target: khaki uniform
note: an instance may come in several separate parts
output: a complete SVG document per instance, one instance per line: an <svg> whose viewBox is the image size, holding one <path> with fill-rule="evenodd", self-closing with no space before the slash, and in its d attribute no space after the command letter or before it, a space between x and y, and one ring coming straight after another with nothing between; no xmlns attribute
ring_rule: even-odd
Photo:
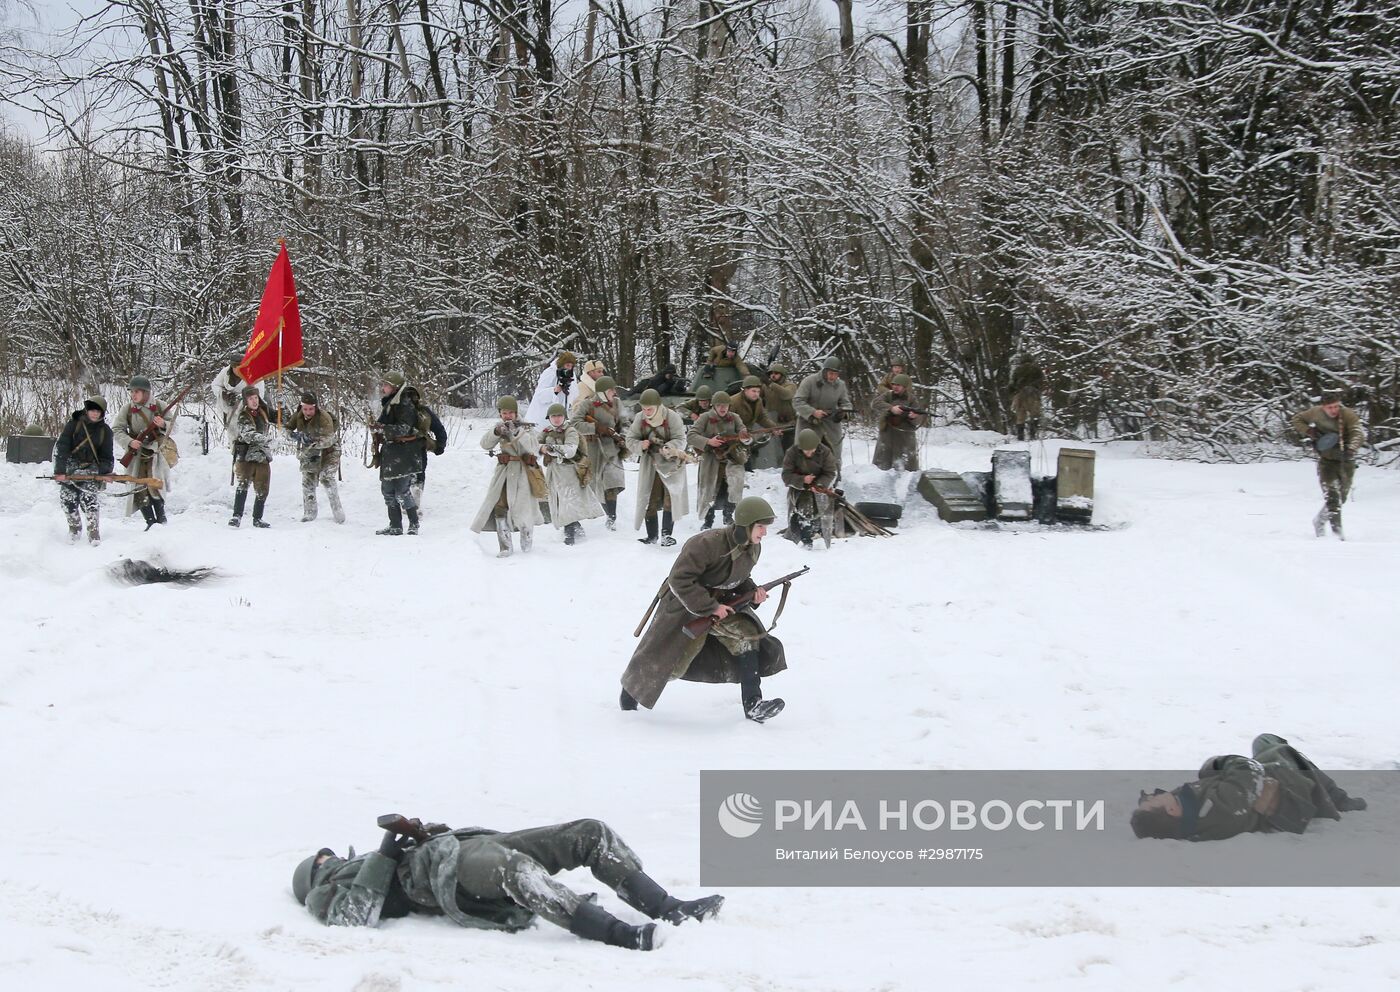
<svg viewBox="0 0 1400 992"><path fill-rule="evenodd" d="M548 501L550 521L556 529L577 530L579 521L604 516L603 507L591 487L580 483L581 443L577 425L566 423L559 428L547 424L539 433L545 475L548 486Z"/></svg>
<svg viewBox="0 0 1400 992"><path fill-rule="evenodd" d="M639 465L637 498L634 519L634 529L641 529L647 518L665 510L676 520L689 514L688 485L683 454L686 434L680 415L673 410L663 407L664 418L658 427L650 425L641 411L636 414L626 436L629 453L637 459ZM642 441L652 442L647 449L641 447Z"/></svg>
<svg viewBox="0 0 1400 992"><path fill-rule="evenodd" d="M538 500L532 491L528 469L537 466L540 443L533 425L516 420L508 424L502 421L482 436L481 447L496 456L497 463L480 508L469 529L478 534L492 528L497 534L501 553L508 554L512 551L510 533L516 529L521 533L521 550L528 551L532 546L533 527L544 523Z"/></svg>
<svg viewBox="0 0 1400 992"><path fill-rule="evenodd" d="M1029 420L1037 420L1042 416L1045 379L1043 371L1036 361L1028 359L1017 364L1013 370L1011 381L1011 406L1016 424L1023 425Z"/></svg>
<svg viewBox="0 0 1400 992"><path fill-rule="evenodd" d="M284 423L285 430L297 437L297 455L301 474L303 498L303 518L309 521L317 516L317 486L324 487L336 522L343 522L345 517L340 498L338 483L341 453L338 426L332 414L319 407L311 418L305 417L299 406Z"/></svg>
<svg viewBox="0 0 1400 992"><path fill-rule="evenodd" d="M1339 442L1328 450L1318 450L1317 472L1324 499L1324 512L1331 518L1334 528L1340 528L1341 507L1348 499L1354 478L1357 457L1366 440L1366 434L1358 413L1343 405L1337 418L1330 417L1320 405L1299 412L1291 420L1292 429L1301 436L1316 438L1326 434L1336 434Z"/></svg>
<svg viewBox="0 0 1400 992"><path fill-rule="evenodd" d="M615 519L617 498L626 485L622 461L626 454L625 440L622 436L626 430L620 400L609 400L594 393L588 398L577 401L570 413L579 434L580 440L591 469L589 486L605 509L610 520Z"/></svg>
<svg viewBox="0 0 1400 992"><path fill-rule="evenodd" d="M127 475L132 478L145 477L158 479L163 484L159 491L142 487L127 498L124 512L128 515L149 506L158 506L157 512L163 517L163 506L166 496L171 490L171 466L167 458L168 448L173 450L174 442L171 436L176 416L173 410L171 415L165 418L165 427L142 445L137 456L132 459L127 469ZM151 425L155 417L160 414L161 404L149 397L144 405L138 406L127 403L111 424L120 458L128 451L131 442Z"/></svg>
<svg viewBox="0 0 1400 992"><path fill-rule="evenodd" d="M872 403L872 409L878 423L879 434L872 463L881 470L900 469L906 471L919 471L918 430L923 417L905 412L899 415L890 412L895 405L905 409L918 403L910 394L897 394L892 387L876 395Z"/></svg>
<svg viewBox="0 0 1400 992"><path fill-rule="evenodd" d="M737 437L746 429L743 420L733 409L722 415L714 408L699 418L689 431L688 444L701 456L698 474L698 512L704 519L706 527L712 526L716 503L722 507L725 523L732 523L734 508L742 497L745 485L745 467L749 453L749 442L736 441L725 447L713 448L706 443L707 439L717 437Z"/></svg>
<svg viewBox="0 0 1400 992"><path fill-rule="evenodd" d="M812 428L833 452L839 473L841 464L844 435L841 420L853 412L848 386L844 379L838 378L834 384L826 381L824 372L817 372L805 377L794 394L793 404L798 417L797 431ZM826 416L819 418L812 416L816 410L825 411Z"/></svg>
<svg viewBox="0 0 1400 992"><path fill-rule="evenodd" d="M787 488L788 525L785 536L807 544L811 543L814 529L819 529L827 545L831 542L834 526L833 512L834 504L831 496L811 491L804 480L809 474L816 477L811 485L830 489L835 483L837 469L834 454L824 445L819 445L809 459L795 443L784 457L782 479Z"/></svg>

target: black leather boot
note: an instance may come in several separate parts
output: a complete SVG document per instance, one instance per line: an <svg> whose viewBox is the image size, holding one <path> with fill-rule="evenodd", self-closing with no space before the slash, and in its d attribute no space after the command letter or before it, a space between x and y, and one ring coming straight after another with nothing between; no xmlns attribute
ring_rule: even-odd
<svg viewBox="0 0 1400 992"><path fill-rule="evenodd" d="M236 528L240 526L246 503L247 495L247 489L241 489L236 491L234 500L232 516L229 522L229 526Z"/></svg>
<svg viewBox="0 0 1400 992"><path fill-rule="evenodd" d="M645 517L646 538L638 539L640 543L651 545L658 542L658 520L656 514L650 514Z"/></svg>
<svg viewBox="0 0 1400 992"><path fill-rule="evenodd" d="M271 526L262 519L265 506L266 496L256 496L254 501L253 510L253 518L252 522L254 527L265 529Z"/></svg>
<svg viewBox="0 0 1400 992"><path fill-rule="evenodd" d="M682 901L669 894L656 882L643 872L637 871L627 876L616 891L626 904L654 919L662 919L677 926L688 919L700 921L716 916L724 902L723 896L714 895L695 900Z"/></svg>
<svg viewBox="0 0 1400 992"><path fill-rule="evenodd" d="M622 922L594 903L584 901L574 913L569 928L571 933L584 939L597 941L612 946L636 950L652 950L662 942L656 933L656 924L651 923L638 927Z"/></svg>
<svg viewBox="0 0 1400 992"><path fill-rule="evenodd" d="M662 514L659 545L662 546L674 546L677 542L672 535L673 527L673 513L669 510L664 510Z"/></svg>
<svg viewBox="0 0 1400 992"><path fill-rule="evenodd" d="M759 671L759 649L755 647L736 658L739 669L741 689L741 702L746 718L758 723L763 723L780 713L786 705L781 698L765 700L762 695Z"/></svg>

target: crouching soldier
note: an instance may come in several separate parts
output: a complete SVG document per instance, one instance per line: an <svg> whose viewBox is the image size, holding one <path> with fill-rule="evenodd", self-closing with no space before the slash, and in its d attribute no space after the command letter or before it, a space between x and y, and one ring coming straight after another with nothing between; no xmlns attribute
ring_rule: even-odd
<svg viewBox="0 0 1400 992"><path fill-rule="evenodd" d="M303 503L303 522L314 521L318 515L317 484L324 487L336 523L344 523L346 519L337 485L340 463L339 426L331 413L319 407L318 399L314 393L308 391L301 394L299 406L286 422L286 429L297 444L297 454L301 472Z"/></svg>
<svg viewBox="0 0 1400 992"><path fill-rule="evenodd" d="M439 824L426 825L399 817L380 817L387 829L377 851L346 859L325 847L296 866L292 879L293 894L322 924L344 926L377 926L381 919L405 917L412 913L444 916L464 928L513 932L528 928L537 916L584 939L633 950L652 950L662 942L655 923L632 925L614 917L587 895L579 894L553 877L563 871L587 867L597 881L615 892L625 904L652 919L675 924L714 917L722 907L723 896L714 895L690 901L675 898L643 871L641 860L613 829L594 818L503 833L477 826L453 830Z"/></svg>
<svg viewBox="0 0 1400 992"><path fill-rule="evenodd" d="M788 524L786 534L792 540L799 541L805 549L812 550L814 530L819 525L826 546L830 548L833 528L831 495L815 489L829 489L834 485L837 469L834 455L814 430L805 429L799 433L796 444L785 454L782 473L783 482L788 488Z"/></svg>
<svg viewBox="0 0 1400 992"><path fill-rule="evenodd" d="M701 453L698 475L698 502L705 529L713 528L716 508L721 508L724 525L732 525L735 505L742 499L745 483L745 468L748 460L750 440L743 420L730 409L730 396L724 392L714 393L712 409L698 418L689 433L689 445Z"/></svg>
<svg viewBox="0 0 1400 992"><path fill-rule="evenodd" d="M388 372L380 382L381 412L372 429L378 442L374 464L379 468L382 493L388 513L388 526L375 532L379 535L398 536L405 534L403 526L404 514L408 519L408 534L415 535L420 531L417 505L412 492L412 485L422 465L421 450L424 442L418 430L418 414L411 395L406 389L406 378L401 372Z"/></svg>
<svg viewBox="0 0 1400 992"><path fill-rule="evenodd" d="M703 531L686 542L646 614L651 620L622 677L621 709L634 710L640 705L653 709L669 681L678 677L689 681L740 683L742 708L746 718L761 723L777 715L784 707L783 699L763 699L760 677L775 675L786 668L784 648L748 607L735 611L718 600L753 591L753 605L761 605L769 596L749 578L761 554L761 542L775 516L769 504L760 497L748 497L739 504L733 526ZM683 625L698 617L714 617L707 634L691 639Z"/></svg>
<svg viewBox="0 0 1400 992"><path fill-rule="evenodd" d="M1338 537L1344 537L1341 510L1349 496L1355 473L1357 456L1365 443L1366 435L1358 414L1343 405L1341 391L1331 390L1322 395L1320 404L1297 413L1290 421L1294 431L1310 440L1318 454L1317 473L1325 503L1313 520L1315 536L1322 537L1327 523Z"/></svg>
<svg viewBox="0 0 1400 992"><path fill-rule="evenodd" d="M1158 789L1151 795L1143 791L1130 822L1136 837L1201 841L1226 839L1248 832L1277 832L1302 833L1314 818L1340 819L1340 813L1367 809L1365 799L1351 797L1324 772L1281 737L1265 733L1253 739L1252 756L1226 755L1209 758L1201 767L1197 779L1170 791Z"/></svg>
<svg viewBox="0 0 1400 992"><path fill-rule="evenodd" d="M110 475L114 468L113 431L105 422L106 404L100 396L85 400L83 408L73 412L57 441L54 452L53 476L60 485L60 499L67 521L70 541L77 543L82 527L80 512L87 517L87 541L94 546L100 544L100 513L99 494L105 484L98 481L73 481L68 476Z"/></svg>
<svg viewBox="0 0 1400 992"><path fill-rule="evenodd" d="M603 516L603 507L590 487L584 484L582 473L588 472L588 464L581 451L578 427L566 422L564 405L556 403L547 409L548 423L540 433L540 452L544 462L550 520L556 529L563 528L565 545L573 545L584 536L581 521Z"/></svg>
<svg viewBox="0 0 1400 992"><path fill-rule="evenodd" d="M268 528L269 524L262 519L270 483L270 465L272 458L272 436L271 425L266 408L262 406L260 394L255 386L249 385L242 390L242 404L233 422L234 432L234 471L236 482L233 510L229 526L240 527L249 488L254 488L253 527Z"/></svg>
<svg viewBox="0 0 1400 992"><path fill-rule="evenodd" d="M473 533L484 533L489 527L497 533L500 559L513 554L512 531L519 530L522 553L532 550L533 527L544 522L538 503L545 494L537 490L538 482L532 487L531 472L539 472L537 454L540 442L533 425L519 420L517 400L506 395L497 400L500 422L482 437L481 446L494 455L498 464L488 485L485 499L471 526Z"/></svg>
<svg viewBox="0 0 1400 992"><path fill-rule="evenodd" d="M627 434L628 451L638 460L639 467L634 529L646 528L646 537L638 540L642 543L672 546L676 543L672 535L675 520L689 513L688 486L685 468L690 458L684 447L686 433L679 414L665 406L657 392L649 389L640 396L641 409L635 416ZM658 512L661 516L658 537Z"/></svg>
<svg viewBox="0 0 1400 992"><path fill-rule="evenodd" d="M908 375L898 374L893 377L890 388L877 394L871 405L879 424L879 434L872 461L877 468L883 471L898 469L906 471L919 471L919 465L917 432L924 416L913 408L912 380Z"/></svg>

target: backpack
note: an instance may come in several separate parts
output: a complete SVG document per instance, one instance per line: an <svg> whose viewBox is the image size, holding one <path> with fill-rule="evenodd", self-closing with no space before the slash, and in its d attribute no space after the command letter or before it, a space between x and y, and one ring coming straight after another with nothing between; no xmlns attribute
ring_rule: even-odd
<svg viewBox="0 0 1400 992"><path fill-rule="evenodd" d="M428 448L436 455L442 455L446 448L446 429L440 419L432 409L421 403L418 407L417 432L429 443Z"/></svg>

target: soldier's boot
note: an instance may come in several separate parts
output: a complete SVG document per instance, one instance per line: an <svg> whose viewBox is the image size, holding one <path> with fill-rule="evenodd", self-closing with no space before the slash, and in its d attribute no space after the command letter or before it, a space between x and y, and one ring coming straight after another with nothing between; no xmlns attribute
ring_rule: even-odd
<svg viewBox="0 0 1400 992"><path fill-rule="evenodd" d="M704 529L711 529L714 524L716 505L712 503L704 518L703 525Z"/></svg>
<svg viewBox="0 0 1400 992"><path fill-rule="evenodd" d="M724 902L723 896L713 895L694 900L683 901L667 893L665 889L642 871L637 871L625 877L616 892L626 904L653 919L661 919L677 926L687 920L703 921L717 915Z"/></svg>
<svg viewBox="0 0 1400 992"><path fill-rule="evenodd" d="M70 508L66 506L64 509L68 527L70 543L76 543L80 537L81 531L81 522L78 511L76 506Z"/></svg>
<svg viewBox="0 0 1400 992"><path fill-rule="evenodd" d="M232 515L228 523L228 526L238 528L241 524L241 519L244 513L247 497L247 489L238 489L235 494L233 506Z"/></svg>
<svg viewBox="0 0 1400 992"><path fill-rule="evenodd" d="M406 510L408 525L406 533L409 535L417 535L419 532L419 510L416 506Z"/></svg>
<svg viewBox="0 0 1400 992"><path fill-rule="evenodd" d="M538 503L544 523L552 523L552 519L549 505L547 500L540 500Z"/></svg>
<svg viewBox="0 0 1400 992"><path fill-rule="evenodd" d="M421 510L425 485L416 481L410 485L410 491L415 507Z"/></svg>
<svg viewBox="0 0 1400 992"><path fill-rule="evenodd" d="M676 541L672 534L674 523L672 511L668 510L662 512L659 545L667 547L676 545Z"/></svg>
<svg viewBox="0 0 1400 992"><path fill-rule="evenodd" d="M152 506L154 514L155 523L162 525L167 524L167 520L165 508L165 501L162 499L152 499Z"/></svg>
<svg viewBox="0 0 1400 992"><path fill-rule="evenodd" d="M1028 430L1028 439L1035 440L1038 436L1040 425L1039 418L1030 420Z"/></svg>
<svg viewBox="0 0 1400 992"><path fill-rule="evenodd" d="M803 518L799 524L799 531L802 547L806 550L813 550L813 526L812 522Z"/></svg>
<svg viewBox="0 0 1400 992"><path fill-rule="evenodd" d="M1338 509L1329 513L1329 522L1332 533L1342 540L1345 540L1344 532L1342 522L1341 510Z"/></svg>
<svg viewBox="0 0 1400 992"><path fill-rule="evenodd" d="M617 502L616 498L604 500L604 506L606 517L605 527L610 531L616 531Z"/></svg>
<svg viewBox="0 0 1400 992"><path fill-rule="evenodd" d="M758 723L763 723L779 714L786 704L780 697L769 700L763 699L759 669L759 649L754 647L735 658L739 669L741 690L741 702L746 718Z"/></svg>
<svg viewBox="0 0 1400 992"><path fill-rule="evenodd" d="M1313 518L1313 527L1315 535L1318 539L1324 537L1328 520L1329 511L1325 504Z"/></svg>
<svg viewBox="0 0 1400 992"><path fill-rule="evenodd" d="M1018 423L1015 426L1017 441L1025 441L1026 427L1024 423Z"/></svg>
<svg viewBox="0 0 1400 992"><path fill-rule="evenodd" d="M155 512L153 507L150 503L140 506L141 514L146 523L145 530L148 531L156 522ZM237 524L230 524L237 527Z"/></svg>
<svg viewBox="0 0 1400 992"><path fill-rule="evenodd" d="M620 701L620 708L624 711L633 711L637 710L639 705L637 701L625 688L621 690Z"/></svg>
<svg viewBox="0 0 1400 992"><path fill-rule="evenodd" d="M316 520L318 513L318 508L315 490L314 488L303 488L303 516L300 522L310 522Z"/></svg>
<svg viewBox="0 0 1400 992"><path fill-rule="evenodd" d="M648 514L645 518L646 537L639 539L639 543L647 544L648 545L657 543L658 539L658 517L654 514Z"/></svg>
<svg viewBox="0 0 1400 992"><path fill-rule="evenodd" d="M497 514L494 519L496 532L498 539L498 558L510 557L513 553L513 547L510 529L506 517Z"/></svg>
<svg viewBox="0 0 1400 992"><path fill-rule="evenodd" d="M574 912L569 927L571 933L584 939L596 941L620 948L649 951L660 945L662 940L655 923L633 926L617 919L595 903L584 900Z"/></svg>
<svg viewBox="0 0 1400 992"><path fill-rule="evenodd" d="M522 553L526 553L531 551L533 547L533 527L529 526L522 526L520 529L520 544Z"/></svg>
<svg viewBox="0 0 1400 992"><path fill-rule="evenodd" d="M734 518L735 504L726 500L723 505L723 521L726 526L733 526Z"/></svg>
<svg viewBox="0 0 1400 992"><path fill-rule="evenodd" d="M346 520L346 516L342 506L339 493L338 488L330 488L328 491L328 501L331 507L334 519L337 524L343 524Z"/></svg>
<svg viewBox="0 0 1400 992"><path fill-rule="evenodd" d="M271 526L262 519L266 500L266 496L258 495L254 500L252 524L255 528L266 529Z"/></svg>
<svg viewBox="0 0 1400 992"><path fill-rule="evenodd" d="M570 546L574 545L578 540L581 535L582 528L580 522L573 522L565 526L564 531L564 544Z"/></svg>
<svg viewBox="0 0 1400 992"><path fill-rule="evenodd" d="M88 543L92 546L98 546L100 543L99 520L98 513L94 511L88 515L87 528L87 537Z"/></svg>
<svg viewBox="0 0 1400 992"><path fill-rule="evenodd" d="M376 531L376 535L389 536L399 536L403 534L402 523L402 507L396 503L387 507L389 525L387 527Z"/></svg>

